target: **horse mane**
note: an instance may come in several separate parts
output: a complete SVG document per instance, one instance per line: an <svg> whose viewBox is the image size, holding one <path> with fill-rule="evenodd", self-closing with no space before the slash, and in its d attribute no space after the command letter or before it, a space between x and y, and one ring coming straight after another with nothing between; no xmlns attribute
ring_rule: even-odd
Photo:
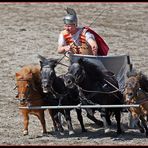
<svg viewBox="0 0 148 148"><path fill-rule="evenodd" d="M148 77L144 74L141 72L139 73L140 77L139 81L141 89L147 92L148 92Z"/></svg>
<svg viewBox="0 0 148 148"><path fill-rule="evenodd" d="M43 66L50 65L51 68L55 68L59 60L57 57L57 59L53 58L47 58L43 56L39 55L38 56L38 57L40 61L41 69Z"/></svg>
<svg viewBox="0 0 148 148"><path fill-rule="evenodd" d="M25 79L28 78L26 76L31 73L32 73L35 79L38 80L39 79L40 71L40 66L36 64L32 65L34 64L30 64L28 65L24 65L20 70L16 72L17 75L17 72L20 76L21 77ZM16 78L20 78L18 77L16 76Z"/></svg>
<svg viewBox="0 0 148 148"><path fill-rule="evenodd" d="M78 62L82 67L83 65L84 70L86 71L89 76L91 76L92 80L101 82L102 81L104 80L105 76L105 75L102 70L101 72L101 69L99 68L100 67L91 62L85 59L80 58L78 61Z"/></svg>

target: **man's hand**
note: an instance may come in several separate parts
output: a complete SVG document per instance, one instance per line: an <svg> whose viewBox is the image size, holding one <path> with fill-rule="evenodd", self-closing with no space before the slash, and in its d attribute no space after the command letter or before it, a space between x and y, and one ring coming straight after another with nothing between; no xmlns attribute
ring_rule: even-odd
<svg viewBox="0 0 148 148"><path fill-rule="evenodd" d="M69 50L71 49L70 45L68 45L63 48L65 48L65 52L71 51Z"/></svg>

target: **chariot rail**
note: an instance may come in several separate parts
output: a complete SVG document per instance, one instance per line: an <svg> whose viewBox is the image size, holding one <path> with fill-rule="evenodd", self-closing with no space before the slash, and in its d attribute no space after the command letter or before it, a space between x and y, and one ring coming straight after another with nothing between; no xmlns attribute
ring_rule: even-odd
<svg viewBox="0 0 148 148"><path fill-rule="evenodd" d="M67 108L72 109L78 109L82 108L80 109L85 108L125 108L134 107L138 107L141 105L137 104L132 104L134 105L83 105L69 106L33 106L19 107L19 109L69 109Z"/></svg>

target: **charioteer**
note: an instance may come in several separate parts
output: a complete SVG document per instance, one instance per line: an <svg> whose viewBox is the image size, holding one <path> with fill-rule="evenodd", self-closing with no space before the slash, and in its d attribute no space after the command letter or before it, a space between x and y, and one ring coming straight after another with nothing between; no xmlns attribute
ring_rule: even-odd
<svg viewBox="0 0 148 148"><path fill-rule="evenodd" d="M102 38L94 31L88 27L79 27L78 24L78 20L77 15L74 9L68 8L65 10L67 11L67 15L65 16L63 20L64 22L64 30L60 33L58 41L58 53L61 53L70 52L74 54L93 55L98 56L96 55L102 56L106 56L109 50L109 48L108 46Z"/></svg>

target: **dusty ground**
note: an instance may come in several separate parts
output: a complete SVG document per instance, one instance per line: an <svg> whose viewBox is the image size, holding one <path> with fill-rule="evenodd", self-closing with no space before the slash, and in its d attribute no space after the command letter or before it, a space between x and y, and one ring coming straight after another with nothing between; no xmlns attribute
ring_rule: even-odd
<svg viewBox="0 0 148 148"><path fill-rule="evenodd" d="M126 145L148 145L148 139L146 139L144 134L139 133L138 129L129 129L127 126L127 114L122 115L122 122L125 133L117 138L115 134L115 128L113 124L112 131L107 135L103 133L103 128L99 129L89 120L86 117L85 111L83 111L85 125L89 132L82 134L74 111L72 111L72 119L74 128L77 133L73 136L67 136L69 135L61 136L55 135L52 131L52 126L50 118L46 111L46 120L48 131L51 133L46 137L42 137L41 128L40 124L37 118L33 116L30 116L29 132L29 136L23 136L22 133L23 123L22 116L19 114L18 103L15 99L15 90L12 89L15 87L14 74L23 64L38 63L37 54L43 55L47 57L61 57L63 56L56 53L58 34L60 32L63 26L63 16L66 14L64 10L67 6L73 7L77 11L80 25L87 25L91 24L98 14L100 16L93 24L91 27L101 35L102 35L110 47L110 55L120 55L129 53L130 56L135 68L142 71L146 74L148 74L148 69L147 65L148 61L148 16L148 3L78 3L80 4L63 3L59 4L55 3L37 3L31 4L27 3L17 4L8 4L0 3L0 67L1 68L0 77L0 145L76 145L119 145L117 144ZM57 69L59 73L63 73L66 69L62 66L61 68Z"/></svg>

